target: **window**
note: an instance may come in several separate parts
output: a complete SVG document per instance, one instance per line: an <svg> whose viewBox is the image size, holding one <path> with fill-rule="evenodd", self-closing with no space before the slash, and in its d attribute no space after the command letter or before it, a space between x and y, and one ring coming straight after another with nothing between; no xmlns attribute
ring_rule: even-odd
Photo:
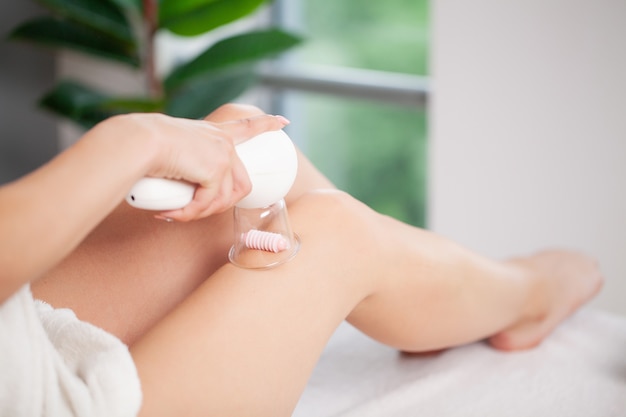
<svg viewBox="0 0 626 417"><path fill-rule="evenodd" d="M424 0L389 0L382 2L365 2L358 0L281 0L274 3L273 16L286 28L304 35L306 44L276 63L264 76L265 84L274 90L275 111L284 114L294 122L289 128L290 135L322 172L336 184L377 210L409 223L421 226L425 224L427 120L426 116L428 37L428 2Z"/></svg>

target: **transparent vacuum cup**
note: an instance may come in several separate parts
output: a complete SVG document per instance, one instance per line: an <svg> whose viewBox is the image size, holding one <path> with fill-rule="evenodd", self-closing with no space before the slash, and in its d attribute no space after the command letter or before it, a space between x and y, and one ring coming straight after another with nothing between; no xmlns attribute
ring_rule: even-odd
<svg viewBox="0 0 626 417"><path fill-rule="evenodd" d="M248 208L234 207L234 243L229 252L229 258L232 263L237 266L250 269L263 269L275 267L293 258L299 250L300 244L299 237L292 231L288 217L286 204L283 198L271 205L263 208Z"/></svg>

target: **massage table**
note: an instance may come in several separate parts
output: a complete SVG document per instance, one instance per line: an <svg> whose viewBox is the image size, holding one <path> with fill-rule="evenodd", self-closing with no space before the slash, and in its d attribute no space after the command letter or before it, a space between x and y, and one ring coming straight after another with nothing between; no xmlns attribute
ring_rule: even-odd
<svg viewBox="0 0 626 417"><path fill-rule="evenodd" d="M370 339L346 323L342 324L332 337L321 357L295 410L293 417L407 417L411 416L482 417L603 417L626 416L626 317L586 307L563 323L539 346L533 349L515 352L499 352L482 341L428 355L404 354Z"/></svg>

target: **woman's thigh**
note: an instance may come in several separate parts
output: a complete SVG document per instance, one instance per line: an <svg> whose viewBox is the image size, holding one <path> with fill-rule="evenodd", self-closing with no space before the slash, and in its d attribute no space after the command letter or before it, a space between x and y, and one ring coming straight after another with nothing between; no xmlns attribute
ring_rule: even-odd
<svg viewBox="0 0 626 417"><path fill-rule="evenodd" d="M369 252L361 251L365 247L376 251L374 237L367 239L368 231L363 229L359 215L371 215L342 193L306 194L293 205L291 215L294 225L302 239L301 249L295 258L275 269L263 270L241 269L229 264L222 267L174 310L130 348L138 369L144 393L143 416L171 415L286 416L290 415L326 343L338 325L373 288L373 281L368 278L372 263L361 261ZM350 241L353 236L361 238L356 242Z"/></svg>

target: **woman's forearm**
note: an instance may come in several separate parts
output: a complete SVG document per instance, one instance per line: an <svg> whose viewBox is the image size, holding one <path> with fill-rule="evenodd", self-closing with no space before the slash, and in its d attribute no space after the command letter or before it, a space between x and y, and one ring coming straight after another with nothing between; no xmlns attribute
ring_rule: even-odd
<svg viewBox="0 0 626 417"><path fill-rule="evenodd" d="M147 172L156 154L152 139L145 135L131 135L122 138L119 127L110 125L121 122L117 120L105 122L92 130L76 144L34 172L0 189L0 228L2 235L0 242L0 279L4 281L0 289L0 301L4 300L25 283L37 278L67 255L123 198L134 182Z"/></svg>

